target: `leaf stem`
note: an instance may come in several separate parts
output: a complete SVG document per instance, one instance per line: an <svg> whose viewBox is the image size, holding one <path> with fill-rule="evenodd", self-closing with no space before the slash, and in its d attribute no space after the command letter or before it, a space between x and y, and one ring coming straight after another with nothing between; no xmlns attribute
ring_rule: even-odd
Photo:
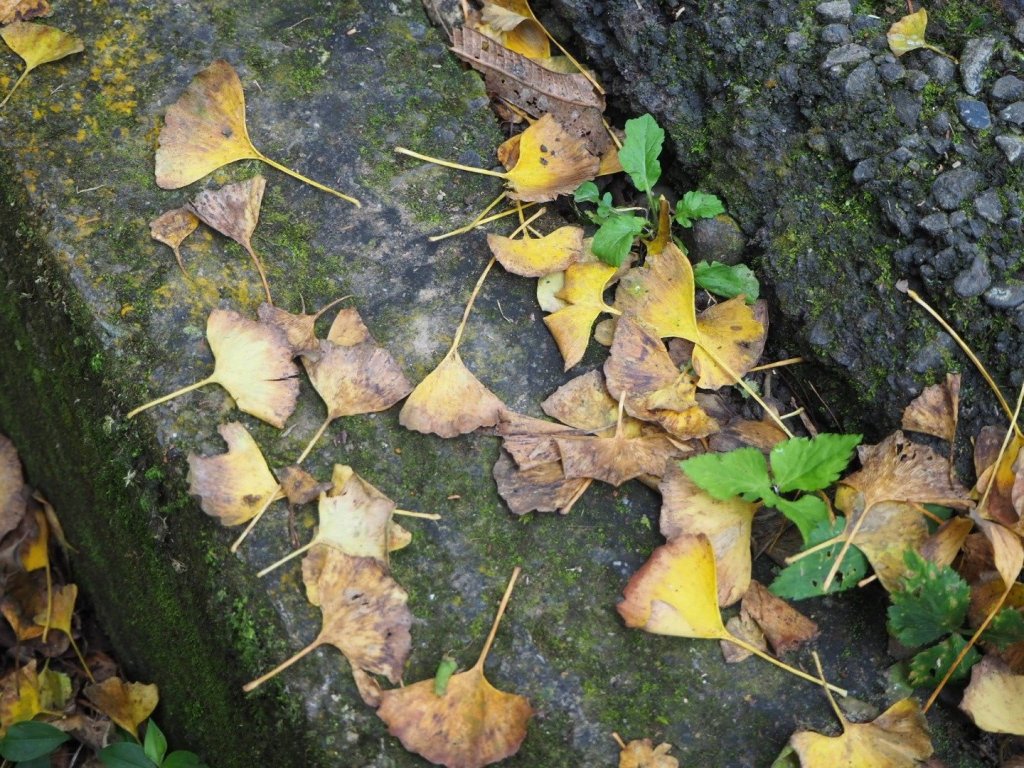
<svg viewBox="0 0 1024 768"><path fill-rule="evenodd" d="M605 90L589 72L586 68L581 65L572 55L569 51L565 49L559 41L555 39L542 23L533 15L531 10L531 15L536 23L540 26L542 30L554 45L560 50L588 81L592 84L599 94L605 95Z"/></svg>
<svg viewBox="0 0 1024 768"><path fill-rule="evenodd" d="M460 343L474 303L490 270L496 262L496 258L492 256L475 285L475 286L464 311L462 319L454 337L451 347L448 354L451 355L456 351Z"/></svg>
<svg viewBox="0 0 1024 768"><path fill-rule="evenodd" d="M329 412L327 417L307 444L295 463L296 465L300 465L307 457L333 420Z"/></svg>
<svg viewBox="0 0 1024 768"><path fill-rule="evenodd" d="M785 558L784 562L788 565L795 563L806 557L831 546L843 540L843 533L812 546L789 557Z"/></svg>
<svg viewBox="0 0 1024 768"><path fill-rule="evenodd" d="M86 663L82 654L77 644L71 634L67 633L68 638L73 649L87 677L92 684L96 682L89 668Z"/></svg>
<svg viewBox="0 0 1024 768"><path fill-rule="evenodd" d="M140 413L148 409L173 399L179 396L216 382L216 378L212 375L200 381L194 383L156 399L136 408L127 414L126 419L131 419Z"/></svg>
<svg viewBox="0 0 1024 768"><path fill-rule="evenodd" d="M1011 427L1007 431L995 461L992 466L993 469L990 480L987 484L983 495L977 506L979 512L985 509L992 487L996 484L998 469L1013 434L1012 426L1016 424L1024 399L1024 385L1022 385L1016 404L1015 409L1011 417Z"/></svg>
<svg viewBox="0 0 1024 768"><path fill-rule="evenodd" d="M801 363L805 362L804 357L792 357L786 359L754 367L750 369L750 373L760 372Z"/></svg>
<svg viewBox="0 0 1024 768"><path fill-rule="evenodd" d="M274 306L264 267L261 261L251 246L246 243L244 246L254 263L260 278L267 298L267 302L270 306Z"/></svg>
<svg viewBox="0 0 1024 768"><path fill-rule="evenodd" d="M0 109L2 109L20 85L31 70L27 67L21 74L11 89L0 103Z"/></svg>
<svg viewBox="0 0 1024 768"><path fill-rule="evenodd" d="M482 672L485 661L495 638L499 624L507 607L510 598L515 584L521 572L521 566L516 566L509 581L501 601L490 631L479 657L473 669L477 669Z"/></svg>
<svg viewBox="0 0 1024 768"><path fill-rule="evenodd" d="M754 401L758 403L782 431L791 439L795 437L785 424L775 412L745 381L742 377L737 374L709 347L702 344L697 345L710 357L712 361L726 372Z"/></svg>
<svg viewBox="0 0 1024 768"><path fill-rule="evenodd" d="M457 170L505 179L507 178L507 174L486 169L469 166L425 155L400 146L395 148L395 152L441 166Z"/></svg>
<svg viewBox="0 0 1024 768"><path fill-rule="evenodd" d="M282 491L282 487L279 484L276 491L270 494L259 510L252 518L247 526L231 546L229 550L233 553L236 552L244 540L251 532L260 519L273 502L285 497Z"/></svg>
<svg viewBox="0 0 1024 768"><path fill-rule="evenodd" d="M994 394L1007 416L1011 418L1011 424L1018 437L1024 438L1023 434L1013 418L1011 410L1005 398L986 368L963 339L936 310L935 310L918 294L909 288L906 292L908 297L924 308L957 343L982 376Z"/></svg>
<svg viewBox="0 0 1024 768"><path fill-rule="evenodd" d="M853 543L853 540L861 528L874 504L865 507L857 521L849 531L848 535L845 535L843 544L833 563L825 580L822 586L822 592L826 594L837 575L842 562Z"/></svg>
<svg viewBox="0 0 1024 768"><path fill-rule="evenodd" d="M428 241L435 242L468 232L484 224L512 215L516 213L516 209L510 209L498 214L488 217L487 214L503 200L507 195L503 192L482 211L469 223L456 229L440 235L435 235L428 238ZM535 203L528 203L524 208L530 205L535 205Z"/></svg>
<svg viewBox="0 0 1024 768"><path fill-rule="evenodd" d="M250 692L303 658L324 643L323 638L318 636L313 642L268 672L243 686L243 692Z"/></svg>
<svg viewBox="0 0 1024 768"><path fill-rule="evenodd" d="M736 645L745 650L802 679L820 685L822 681L794 667L790 666L759 648L725 631L721 639ZM848 691L831 684L825 683L829 688L844 697L848 695Z"/></svg>
<svg viewBox="0 0 1024 768"><path fill-rule="evenodd" d="M442 515L435 513L426 513L415 511L396 509L391 514L402 516L417 518L431 520L438 520L442 519Z"/></svg>
<svg viewBox="0 0 1024 768"><path fill-rule="evenodd" d="M617 732L613 732L611 735L613 739L617 744L621 750L626 750L626 744Z"/></svg>
<svg viewBox="0 0 1024 768"><path fill-rule="evenodd" d="M290 552L286 555L258 572L257 576L262 577L294 558L299 556L309 550L318 543L317 539L315 536L311 541L299 548Z"/></svg>
<svg viewBox="0 0 1024 768"><path fill-rule="evenodd" d="M829 702L840 723L845 727L848 721L840 709L832 694L824 674L823 668L819 657L817 651L812 651L812 656L822 685Z"/></svg>
<svg viewBox="0 0 1024 768"><path fill-rule="evenodd" d="M335 190L311 179L267 157L257 151L258 158L272 167L320 190L336 196L354 205L358 208L362 207L361 202L355 198Z"/></svg>

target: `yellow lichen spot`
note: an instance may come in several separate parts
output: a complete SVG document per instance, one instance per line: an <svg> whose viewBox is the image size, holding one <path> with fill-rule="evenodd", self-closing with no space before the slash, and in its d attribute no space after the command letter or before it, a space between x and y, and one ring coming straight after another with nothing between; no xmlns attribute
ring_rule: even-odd
<svg viewBox="0 0 1024 768"><path fill-rule="evenodd" d="M121 308L119 314L123 318L132 313L136 311L134 305L130 304L124 304Z"/></svg>
<svg viewBox="0 0 1024 768"><path fill-rule="evenodd" d="M79 128L76 134L75 139L77 143L82 143L86 140L87 134L84 128Z"/></svg>

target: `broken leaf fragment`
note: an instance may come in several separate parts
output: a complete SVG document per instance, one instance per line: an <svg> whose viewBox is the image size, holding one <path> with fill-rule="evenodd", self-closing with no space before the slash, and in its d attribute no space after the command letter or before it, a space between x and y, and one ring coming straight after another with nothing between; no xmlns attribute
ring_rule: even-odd
<svg viewBox="0 0 1024 768"><path fill-rule="evenodd" d="M523 515L533 511L567 513L591 483L590 478L566 478L560 461L537 464L524 469L517 466L507 452L502 451L493 468L493 475L500 495L514 514Z"/></svg>
<svg viewBox="0 0 1024 768"><path fill-rule="evenodd" d="M257 312L260 322L278 327L284 332L295 355L305 355L315 358L318 352L319 344L315 334L315 324L322 315L343 299L337 299L329 303L313 314L294 314L267 303L261 304ZM351 345L369 337L368 331L362 326L364 333L359 339L350 341L340 341L329 336L329 340L346 345ZM358 312L352 308L340 311L339 316L346 313L355 313L358 320ZM361 320L357 321L362 325Z"/></svg>
<svg viewBox="0 0 1024 768"><path fill-rule="evenodd" d="M0 0L0 25L6 25L18 21L27 21L33 18L49 16L53 12L48 0Z"/></svg>
<svg viewBox="0 0 1024 768"><path fill-rule="evenodd" d="M228 447L227 453L204 457L189 453L188 457L189 471L189 493L200 497L201 507L206 514L217 517L224 526L236 525L249 521L274 498L279 498L279 485L268 467L259 447L242 423L233 422L217 426Z"/></svg>
<svg viewBox="0 0 1024 768"><path fill-rule="evenodd" d="M673 746L667 743L662 743L655 747L651 739L632 740L622 748L620 753L619 768L679 768L679 763L677 759L668 754Z"/></svg>
<svg viewBox="0 0 1024 768"><path fill-rule="evenodd" d="M973 667L970 681L960 706L980 729L993 733L1006 733L1024 736L1024 708L1020 705L1024 698L1024 675L1014 674L1001 662L991 658L986 658Z"/></svg>
<svg viewBox="0 0 1024 768"><path fill-rule="evenodd" d="M550 42L542 26L533 16L528 4L517 0L498 0L494 2L485 2L481 11L481 20L485 26L479 30L488 33L507 48L534 60L546 59L551 56Z"/></svg>
<svg viewBox="0 0 1024 768"><path fill-rule="evenodd" d="M156 155L156 184L163 189L176 189L192 183L225 165L239 160L256 159L317 188L339 197L359 207L359 201L309 179L263 155L253 145L247 132L244 95L241 82L234 68L226 60L217 60L197 74L178 101L168 108L158 140L159 144Z"/></svg>
<svg viewBox="0 0 1024 768"><path fill-rule="evenodd" d="M192 211L186 208L178 208L166 212L157 218L150 222L151 237L156 240L169 246L172 250L182 274L188 277L180 251L180 244L198 227L199 219Z"/></svg>
<svg viewBox="0 0 1024 768"><path fill-rule="evenodd" d="M258 223L266 181L261 175L244 181L227 185L215 190L204 190L195 197L190 205L191 211L208 226L240 244L252 259L262 282L268 303L272 304L271 294L262 262L253 249L250 239Z"/></svg>
<svg viewBox="0 0 1024 768"><path fill-rule="evenodd" d="M25 513L28 499L28 489L24 482L21 463L16 448L11 440L0 433L0 539L17 527Z"/></svg>
<svg viewBox="0 0 1024 768"><path fill-rule="evenodd" d="M797 732L790 738L790 744L799 757L802 768L818 768L825 766L832 768L914 768L923 764L933 751L924 714L915 700L908 698L897 702L870 723L850 723L836 707L836 713L842 722L843 733L835 738L808 731Z"/></svg>
<svg viewBox="0 0 1024 768"><path fill-rule="evenodd" d="M143 405L130 412L126 418L130 419L142 411L208 384L216 383L225 388L235 401L238 408L280 429L294 410L298 395L298 370L292 361L291 349L284 334L280 329L249 320L233 310L215 309L210 314L207 324L207 338L215 359L214 372L207 378Z"/></svg>
<svg viewBox="0 0 1024 768"><path fill-rule="evenodd" d="M0 679L0 739L5 734L10 725L20 722L31 720L43 711L40 696L40 686L38 677L36 660L33 659L21 667L15 667Z"/></svg>
<svg viewBox="0 0 1024 768"><path fill-rule="evenodd" d="M111 720L138 740L138 727L151 715L159 700L158 687L154 684L128 683L116 677L110 677L102 682L84 688L84 694L99 710L108 716Z"/></svg>
<svg viewBox="0 0 1024 768"><path fill-rule="evenodd" d="M540 277L564 270L581 259L583 254L583 228L575 226L563 226L542 237L536 238L528 236L516 239L488 233L487 239L488 245L498 261L508 272L527 277Z"/></svg>
<svg viewBox="0 0 1024 768"><path fill-rule="evenodd" d="M0 103L1 110L29 73L41 65L59 60L69 55L82 52L84 48L84 42L79 38L50 26L22 21L16 21L0 29L0 36L9 47L25 61L25 68L8 93Z"/></svg>
<svg viewBox="0 0 1024 768"><path fill-rule="evenodd" d="M929 434L950 442L954 440L957 424L961 378L960 374L947 374L945 382L927 387L904 411L902 418L902 428L905 430Z"/></svg>
<svg viewBox="0 0 1024 768"><path fill-rule="evenodd" d="M592 327L598 316L604 312L616 313L614 309L605 303L603 295L608 282L616 272L616 268L597 262L571 264L566 270L564 286L555 296L567 303L566 307L544 317L544 321L554 337L565 364L564 369L569 370L581 360L589 343Z"/></svg>
<svg viewBox="0 0 1024 768"><path fill-rule="evenodd" d="M468 670L451 676L442 696L436 692L434 677L411 685L382 692L378 715L387 725L391 734L397 737L406 749L419 754L431 762L453 768L479 768L504 759L516 753L526 735L527 723L534 713L526 697L498 690L485 678L484 665L520 570L517 566L508 585L489 635L475 665Z"/></svg>

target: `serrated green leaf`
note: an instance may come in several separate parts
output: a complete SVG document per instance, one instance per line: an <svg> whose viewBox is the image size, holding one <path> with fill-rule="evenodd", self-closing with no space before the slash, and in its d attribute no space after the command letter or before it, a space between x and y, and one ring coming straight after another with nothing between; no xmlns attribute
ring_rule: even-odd
<svg viewBox="0 0 1024 768"><path fill-rule="evenodd" d="M850 461L855 447L862 439L862 435L851 435L823 433L813 438L791 438L776 445L771 451L770 458L773 477L778 490L783 493L797 490L812 491L823 489L834 483Z"/></svg>
<svg viewBox="0 0 1024 768"><path fill-rule="evenodd" d="M0 742L0 757L13 762L27 762L50 754L70 738L66 733L47 723L30 721L12 724L4 737Z"/></svg>
<svg viewBox="0 0 1024 768"><path fill-rule="evenodd" d="M1024 642L1024 614L1013 608L1004 608L997 613L981 637L982 641L993 644L1002 650L1015 643Z"/></svg>
<svg viewBox="0 0 1024 768"><path fill-rule="evenodd" d="M941 642L915 655L910 662L908 678L914 686L934 686L942 679L957 657L968 642L958 634L953 634ZM966 678L972 666L980 660L982 656L972 646L949 679L954 682Z"/></svg>
<svg viewBox="0 0 1024 768"><path fill-rule="evenodd" d="M98 757L106 768L157 768L156 763L149 759L140 745L133 742L124 741L111 744L100 751Z"/></svg>
<svg viewBox="0 0 1024 768"><path fill-rule="evenodd" d="M154 721L150 719L146 727L144 743L143 748L146 756L151 760L158 765L162 763L166 754L167 746L167 741L165 736Z"/></svg>
<svg viewBox="0 0 1024 768"><path fill-rule="evenodd" d="M687 193L677 202L674 220L681 226L685 228L691 227L695 219L711 218L725 212L725 209L721 201L717 196L697 191L692 191Z"/></svg>
<svg viewBox="0 0 1024 768"><path fill-rule="evenodd" d="M646 219L630 215L615 215L605 220L596 232L592 242L591 248L594 254L604 263L617 267L621 265L631 250L634 240L639 236L647 222Z"/></svg>
<svg viewBox="0 0 1024 768"><path fill-rule="evenodd" d="M770 586L770 591L781 597L795 600L823 596L822 586L843 544L841 540L832 545L800 559L782 570ZM856 546L850 546L843 560L839 570L827 593L831 594L854 588L868 571L868 560ZM847 520L843 517L837 517L833 523L826 522L816 527L808 538L808 547L822 543L839 535L844 529Z"/></svg>
<svg viewBox="0 0 1024 768"><path fill-rule="evenodd" d="M727 298L732 298L739 295L744 295L747 303L752 305L759 297L759 283L755 275L746 265L741 264L730 266L716 261L710 262L702 261L694 264L694 276L696 284L700 287L716 295Z"/></svg>
<svg viewBox="0 0 1024 768"><path fill-rule="evenodd" d="M637 118L628 120L625 125L625 139L618 155L620 163L638 190L649 193L660 177L661 169L659 158L665 136L664 131L649 113Z"/></svg>
<svg viewBox="0 0 1024 768"><path fill-rule="evenodd" d="M908 550L903 557L908 569L901 589L890 594L892 605L888 608L889 632L907 647L924 646L961 627L965 620L969 602L970 590L965 580L949 566L940 567L924 558L914 550Z"/></svg>
<svg viewBox="0 0 1024 768"><path fill-rule="evenodd" d="M738 495L747 501L754 501L771 492L771 488L765 458L759 450L750 446L723 453L706 453L680 462L679 466L690 479L713 497L720 500L730 499Z"/></svg>
<svg viewBox="0 0 1024 768"><path fill-rule="evenodd" d="M207 768L206 764L201 761L198 755L192 752L183 750L179 750L171 753L161 765L160 768Z"/></svg>
<svg viewBox="0 0 1024 768"><path fill-rule="evenodd" d="M585 181L574 191L573 198L576 203L583 203L590 202L597 203L599 199L599 191L597 185L592 181Z"/></svg>
<svg viewBox="0 0 1024 768"><path fill-rule="evenodd" d="M764 498L765 504L778 510L797 526L806 545L810 544L810 538L814 530L823 523L827 525L829 521L828 507L819 497L812 495L802 496L794 501L787 500L772 493Z"/></svg>

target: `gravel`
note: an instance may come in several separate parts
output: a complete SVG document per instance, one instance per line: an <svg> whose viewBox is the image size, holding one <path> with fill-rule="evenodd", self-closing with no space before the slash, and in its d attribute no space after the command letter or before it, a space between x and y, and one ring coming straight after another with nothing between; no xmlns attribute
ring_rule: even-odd
<svg viewBox="0 0 1024 768"><path fill-rule="evenodd" d="M966 92L971 95L977 95L981 91L984 74L995 49L996 39L991 37L971 39L967 42L960 60L961 79Z"/></svg>

